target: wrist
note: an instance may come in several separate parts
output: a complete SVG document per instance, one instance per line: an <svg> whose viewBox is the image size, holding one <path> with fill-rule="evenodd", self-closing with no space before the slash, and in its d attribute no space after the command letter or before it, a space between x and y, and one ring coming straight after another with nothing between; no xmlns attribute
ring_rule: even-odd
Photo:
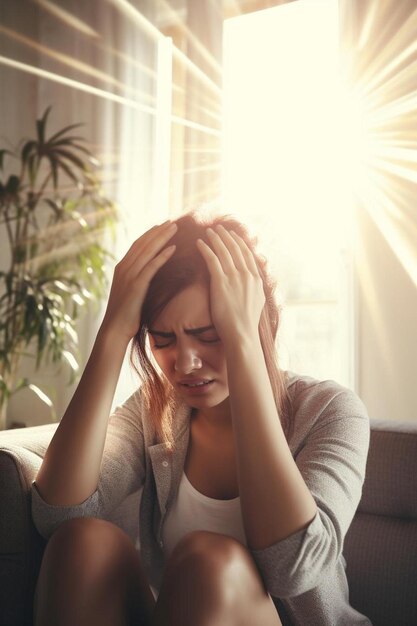
<svg viewBox="0 0 417 626"><path fill-rule="evenodd" d="M256 332L230 336L227 341L223 342L225 351L226 359L230 358L232 362L237 358L241 357L244 358L252 358L259 351L263 354L259 333L257 330Z"/></svg>
<svg viewBox="0 0 417 626"><path fill-rule="evenodd" d="M114 351L120 349L125 353L130 342L130 338L120 333L117 329L103 321L98 331L96 339L96 343L99 344L105 348L108 348Z"/></svg>

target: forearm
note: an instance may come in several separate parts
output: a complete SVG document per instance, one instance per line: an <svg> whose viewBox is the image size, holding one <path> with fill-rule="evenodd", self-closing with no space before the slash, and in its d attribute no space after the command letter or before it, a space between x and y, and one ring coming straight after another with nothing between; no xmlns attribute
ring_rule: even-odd
<svg viewBox="0 0 417 626"><path fill-rule="evenodd" d="M79 504L89 497L97 487L107 430L108 420L127 344L102 327L98 334L83 374L76 390L46 452L43 462L36 478L36 484L43 499L51 505L72 505Z"/></svg>
<svg viewBox="0 0 417 626"><path fill-rule="evenodd" d="M228 367L228 379L236 453L237 472L243 519L248 545L253 549L262 549L279 541L308 525L316 513L316 504L299 471L288 446L278 415L259 338L246 337L225 348Z"/></svg>

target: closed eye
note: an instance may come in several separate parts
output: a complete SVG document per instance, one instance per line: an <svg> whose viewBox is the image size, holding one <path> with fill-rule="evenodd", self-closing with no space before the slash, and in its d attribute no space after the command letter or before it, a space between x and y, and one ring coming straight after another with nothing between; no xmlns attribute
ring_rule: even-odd
<svg viewBox="0 0 417 626"><path fill-rule="evenodd" d="M220 341L220 340L219 336L213 339L203 339L201 336L197 339L202 343L216 343ZM153 343L153 348L157 350L165 348L171 346L173 342L172 341L164 344L159 344Z"/></svg>
<svg viewBox="0 0 417 626"><path fill-rule="evenodd" d="M170 346L172 342L169 343L161 345L153 344L153 348L157 350L160 349Z"/></svg>

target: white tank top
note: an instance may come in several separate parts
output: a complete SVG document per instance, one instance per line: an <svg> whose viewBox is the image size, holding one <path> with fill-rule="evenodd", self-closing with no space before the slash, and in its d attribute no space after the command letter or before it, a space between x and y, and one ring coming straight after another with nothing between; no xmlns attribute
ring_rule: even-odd
<svg viewBox="0 0 417 626"><path fill-rule="evenodd" d="M206 530L223 534L233 537L246 546L246 540L244 531L239 497L227 500L213 499L201 493L194 488L183 471L177 496L164 522L162 532L163 550L167 559L178 542L185 534L195 530Z"/></svg>

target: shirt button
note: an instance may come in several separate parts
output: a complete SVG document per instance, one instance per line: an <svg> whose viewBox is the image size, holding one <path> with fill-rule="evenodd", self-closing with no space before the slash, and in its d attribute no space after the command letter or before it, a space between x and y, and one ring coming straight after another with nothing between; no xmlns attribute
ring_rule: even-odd
<svg viewBox="0 0 417 626"><path fill-rule="evenodd" d="M162 464L165 468L166 467L168 466L168 462L167 461L163 461Z"/></svg>
<svg viewBox="0 0 417 626"><path fill-rule="evenodd" d="M159 542L160 547L163 547L163 542L161 539Z"/></svg>

